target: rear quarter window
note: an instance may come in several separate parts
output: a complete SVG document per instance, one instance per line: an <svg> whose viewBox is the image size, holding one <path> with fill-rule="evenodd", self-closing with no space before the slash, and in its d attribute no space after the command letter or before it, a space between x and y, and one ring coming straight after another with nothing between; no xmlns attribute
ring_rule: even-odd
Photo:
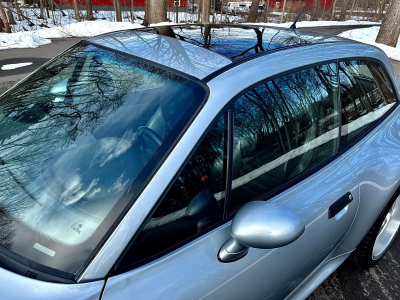
<svg viewBox="0 0 400 300"><path fill-rule="evenodd" d="M395 97L391 83L385 71L381 65L375 61L357 60L340 62L339 67L340 89L341 111L341 118L342 122L341 131L341 146L344 147L348 145L352 142L376 122L396 103Z"/></svg>

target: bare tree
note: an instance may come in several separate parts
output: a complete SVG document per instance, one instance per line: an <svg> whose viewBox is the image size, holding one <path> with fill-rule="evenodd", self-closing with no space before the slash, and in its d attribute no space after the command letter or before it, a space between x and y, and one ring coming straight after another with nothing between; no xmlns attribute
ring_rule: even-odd
<svg viewBox="0 0 400 300"><path fill-rule="evenodd" d="M10 26L11 25L16 25L16 24L12 11L9 9L7 9L7 14Z"/></svg>
<svg viewBox="0 0 400 300"><path fill-rule="evenodd" d="M78 6L77 0L73 0L73 4L76 20L79 22L81 22L80 14Z"/></svg>
<svg viewBox="0 0 400 300"><path fill-rule="evenodd" d="M285 10L287 2L287 0L284 0L282 11L280 22L281 24L283 21L283 19L285 14Z"/></svg>
<svg viewBox="0 0 400 300"><path fill-rule="evenodd" d="M44 5L43 0L40 0L40 5L39 3L40 9L40 14L39 18L42 19L44 19Z"/></svg>
<svg viewBox="0 0 400 300"><path fill-rule="evenodd" d="M86 20L92 20L94 19L93 15L92 6L91 0L86 0L86 11L87 13Z"/></svg>
<svg viewBox="0 0 400 300"><path fill-rule="evenodd" d="M270 0L267 0L267 1L264 8L264 22L267 22L268 21L268 17L269 9Z"/></svg>
<svg viewBox="0 0 400 300"><path fill-rule="evenodd" d="M320 1L318 0L314 0L313 3L313 5L311 13L311 21L316 21L318 20L318 16L320 12Z"/></svg>
<svg viewBox="0 0 400 300"><path fill-rule="evenodd" d="M201 17L202 23L209 23L210 13L210 7L211 5L210 0L203 0L202 2L201 13Z"/></svg>
<svg viewBox="0 0 400 300"><path fill-rule="evenodd" d="M198 9L198 14L197 23L201 22L200 21L200 15L202 3L202 0L198 0L199 4L198 2L198 7L197 11Z"/></svg>
<svg viewBox="0 0 400 300"><path fill-rule="evenodd" d="M113 0L114 9L116 14L116 21L118 22L122 22L121 4L120 0Z"/></svg>
<svg viewBox="0 0 400 300"><path fill-rule="evenodd" d="M351 20L352 17L354 12L354 8L357 0L352 0L352 4L350 12L350 16L349 19Z"/></svg>
<svg viewBox="0 0 400 300"><path fill-rule="evenodd" d="M259 0L252 0L252 2L248 18L247 22L251 23L255 23L257 21L257 17L259 2Z"/></svg>
<svg viewBox="0 0 400 300"><path fill-rule="evenodd" d="M130 11L131 19L131 23L134 23L135 18L134 15L134 0L130 0Z"/></svg>
<svg viewBox="0 0 400 300"><path fill-rule="evenodd" d="M345 21L347 13L348 2L347 0L343 0L342 2L340 15L339 17L339 21Z"/></svg>
<svg viewBox="0 0 400 300"><path fill-rule="evenodd" d="M14 0L14 1L16 8L19 22L20 21L22 21L23 17L22 13L19 6L17 2L17 0Z"/></svg>
<svg viewBox="0 0 400 300"><path fill-rule="evenodd" d="M167 8L166 1L154 0L146 0L145 7L145 16L144 20L143 25L147 26L151 24L163 22L167 21Z"/></svg>
<svg viewBox="0 0 400 300"><path fill-rule="evenodd" d="M11 33L11 27L10 27L8 19L2 3L1 1L0 3L0 16L2 20L4 28L4 32L9 33Z"/></svg>
<svg viewBox="0 0 400 300"><path fill-rule="evenodd" d="M332 12L330 20L332 21L334 19L336 11L336 8L337 0L334 0L332 6Z"/></svg>
<svg viewBox="0 0 400 300"><path fill-rule="evenodd" d="M388 9L383 19L376 41L378 43L384 44L389 46L396 47L399 38L400 32L400 0L392 0Z"/></svg>

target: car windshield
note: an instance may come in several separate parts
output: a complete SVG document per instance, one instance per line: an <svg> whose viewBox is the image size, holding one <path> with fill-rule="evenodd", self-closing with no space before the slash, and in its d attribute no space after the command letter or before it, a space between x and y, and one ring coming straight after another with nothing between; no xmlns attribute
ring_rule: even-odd
<svg viewBox="0 0 400 300"><path fill-rule="evenodd" d="M135 199L145 181L172 147L174 142L206 97L206 91L199 83L153 65L149 62L128 57L82 42L39 69L0 98L0 227L0 252L11 252L42 265L71 273L78 272L119 217Z"/></svg>

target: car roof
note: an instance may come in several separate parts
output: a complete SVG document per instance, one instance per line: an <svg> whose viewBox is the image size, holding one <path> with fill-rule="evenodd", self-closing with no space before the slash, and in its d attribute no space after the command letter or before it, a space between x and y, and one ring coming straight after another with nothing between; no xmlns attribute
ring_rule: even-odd
<svg viewBox="0 0 400 300"><path fill-rule="evenodd" d="M202 79L225 69L252 59L259 56L296 47L300 47L318 44L352 42L344 38L313 32L301 30L277 27L253 25L195 24L197 25L158 26L139 29L119 31L94 37L86 41L89 43L110 49L170 68L194 77Z"/></svg>

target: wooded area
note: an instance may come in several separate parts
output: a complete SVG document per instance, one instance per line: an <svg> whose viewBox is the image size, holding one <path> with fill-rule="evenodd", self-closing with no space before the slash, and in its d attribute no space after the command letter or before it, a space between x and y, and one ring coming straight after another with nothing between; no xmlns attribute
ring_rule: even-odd
<svg viewBox="0 0 400 300"><path fill-rule="evenodd" d="M182 7L178 0L145 0L144 17L135 17L134 0L128 0L128 6L126 0L112 0L115 22L127 21L125 17L129 14L128 20L147 26L157 23L169 21L177 23L181 22L188 23L194 22L209 23L245 23L268 22L275 23L292 22L306 4L305 9L299 21L313 21L317 20L334 21L356 20L377 21L382 21L381 29L376 42L392 46L396 46L400 32L400 0L312 0L307 2L285 0L278 2L274 0L266 0L262 3L258 0L252 0L246 7L232 4L231 0L189 0L185 2L186 7ZM92 0L70 0L72 5L68 6L63 4L63 0L59 4L52 0L36 0L40 13L35 15L35 19L27 15L27 11L35 8L20 7L20 0L8 0L8 2L0 2L0 32L10 33L15 32L13 25L18 24L15 20L19 21L26 20L29 25L38 23L39 20L51 20L56 27L57 21L53 14L57 10L64 16L68 15L64 11L74 11L68 14L72 22L78 22L95 19L92 6ZM186 19L178 16L186 12ZM43 21L39 26L48 27ZM28 27L23 27L23 31L29 31ZM232 9L227 5L234 5Z"/></svg>

